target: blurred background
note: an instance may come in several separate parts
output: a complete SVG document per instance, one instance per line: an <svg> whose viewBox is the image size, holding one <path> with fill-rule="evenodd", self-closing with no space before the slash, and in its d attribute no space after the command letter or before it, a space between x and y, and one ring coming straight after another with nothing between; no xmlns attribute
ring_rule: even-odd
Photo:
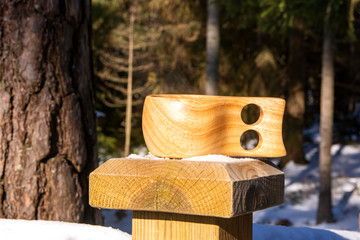
<svg viewBox="0 0 360 240"><path fill-rule="evenodd" d="M261 0L249 1L219 0L215 5L218 12L215 23L219 40L217 61L218 71L215 77L218 82L214 87L215 94L233 96L281 97L287 101L284 123L284 137L288 154L280 164L281 168L290 160L300 163L306 163L303 150L303 145L314 140L303 134L304 130L319 124L320 114L320 96L322 73L322 67L327 66L333 72L335 85L333 94L334 104L334 127L333 142L338 143L358 143L360 135L360 62L360 6L359 1L342 0L336 1ZM211 12L208 8L210 1L152 0L148 1L104 0L92 0L93 54L97 90L98 132L99 150L104 160L110 156L122 156L143 151L144 142L141 130L141 117L143 100L149 93L178 93L205 94L207 78L212 78L206 63L211 63L207 49L207 27ZM128 114L131 119L131 144L125 142L127 119ZM132 90L129 95L127 87L130 74L132 79ZM332 64L323 63L323 56L330 56ZM126 110L127 100L131 98L131 112ZM332 88L331 84L324 84L324 87ZM326 48L329 39L331 47Z"/></svg>

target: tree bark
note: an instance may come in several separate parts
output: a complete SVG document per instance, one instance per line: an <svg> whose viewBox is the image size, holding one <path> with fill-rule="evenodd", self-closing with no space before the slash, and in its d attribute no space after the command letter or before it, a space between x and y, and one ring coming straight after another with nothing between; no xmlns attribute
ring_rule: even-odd
<svg viewBox="0 0 360 240"><path fill-rule="evenodd" d="M331 152L333 129L334 87L334 68L332 34L331 29L329 26L329 20L331 12L330 4L327 10L324 31L324 37L322 57L322 74L321 91L320 114L320 133L321 137L320 148L319 171L320 175L319 198L317 216L317 223L326 222L333 222L331 187L331 171L332 159Z"/></svg>
<svg viewBox="0 0 360 240"><path fill-rule="evenodd" d="M90 41L91 20L90 13L90 0L76 1L43 0L31 1L21 0L17 1L3 0L0 4L0 95L1 99L0 108L0 217L11 218L57 220L75 222L101 223L99 212L88 205L88 173L97 166L96 130L96 121L94 111L94 91L93 86Z"/></svg>
<svg viewBox="0 0 360 240"><path fill-rule="evenodd" d="M219 58L220 38L220 34L219 11L219 5L217 0L207 0L207 25L206 48L206 54L207 52L206 61L207 64L206 69L206 94L211 95L217 95L219 92L218 75Z"/></svg>
<svg viewBox="0 0 360 240"><path fill-rule="evenodd" d="M303 150L303 134L305 110L305 96L304 83L306 80L306 55L304 43L304 37L301 20L297 20L290 36L289 53L288 74L289 78L287 84L287 99L286 109L284 117L284 131L285 145L287 152L287 156L282 159L279 165L282 168L291 160L297 163L303 164L307 163Z"/></svg>

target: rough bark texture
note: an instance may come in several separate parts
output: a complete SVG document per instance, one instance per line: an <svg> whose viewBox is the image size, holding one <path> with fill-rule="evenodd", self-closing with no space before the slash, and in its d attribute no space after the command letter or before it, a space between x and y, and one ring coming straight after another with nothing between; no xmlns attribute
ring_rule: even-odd
<svg viewBox="0 0 360 240"><path fill-rule="evenodd" d="M333 131L334 103L334 65L332 43L332 34L329 25L330 9L329 4L327 15L327 19L325 22L325 30L322 57L322 70L320 114L320 135L321 135L319 163L320 183L318 208L317 215L317 223L326 222L333 222L331 188L332 184L331 177L331 172L332 160L331 151Z"/></svg>
<svg viewBox="0 0 360 240"><path fill-rule="evenodd" d="M286 109L284 117L284 131L285 145L287 152L287 156L282 159L279 166L282 168L291 160L297 163L303 164L307 162L304 155L303 148L303 134L305 110L305 95L304 84L306 80L306 54L304 44L304 36L301 21L297 20L294 28L290 37L289 54L290 52L288 69L289 75L289 79L287 83L287 98Z"/></svg>
<svg viewBox="0 0 360 240"><path fill-rule="evenodd" d="M30 219L44 219L79 222L99 223L99 214L88 205L88 173L97 166L97 159L94 105L90 42L90 0L77 1L43 0L21 0L17 1L1 0L0 5L0 125L0 217Z"/></svg>
<svg viewBox="0 0 360 240"><path fill-rule="evenodd" d="M218 72L219 60L220 38L220 34L219 11L219 5L218 0L207 0L207 25L206 48L206 81L206 94L211 95L217 95L219 91L218 82Z"/></svg>

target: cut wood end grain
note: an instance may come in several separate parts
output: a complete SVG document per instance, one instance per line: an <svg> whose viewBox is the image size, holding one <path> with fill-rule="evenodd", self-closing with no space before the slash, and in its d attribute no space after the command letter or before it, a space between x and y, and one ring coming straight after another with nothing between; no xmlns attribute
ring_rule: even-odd
<svg viewBox="0 0 360 240"><path fill-rule="evenodd" d="M100 208L125 209L147 211L155 211L221 217L227 218L259 210L283 203L284 191L284 174L274 166L264 161L252 159L236 162L198 162L166 159L162 160L120 158L109 160L90 174L90 205Z"/></svg>

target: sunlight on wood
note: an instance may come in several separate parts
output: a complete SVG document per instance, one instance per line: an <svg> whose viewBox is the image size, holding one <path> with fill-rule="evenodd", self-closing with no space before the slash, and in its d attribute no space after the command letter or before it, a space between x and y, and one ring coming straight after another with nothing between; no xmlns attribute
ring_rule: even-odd
<svg viewBox="0 0 360 240"><path fill-rule="evenodd" d="M275 157L280 157L286 155L282 137L282 121L285 104L285 100L278 98L227 97L218 96L190 95L150 95L145 100L143 114L143 132L146 144L150 152L159 157L181 158L213 154L220 154L230 156ZM247 130L255 130L259 136L259 142L256 148L250 150L246 150L241 147L240 138ZM242 109L249 104L259 106L260 114L258 121L252 124L245 124L241 116Z"/></svg>

